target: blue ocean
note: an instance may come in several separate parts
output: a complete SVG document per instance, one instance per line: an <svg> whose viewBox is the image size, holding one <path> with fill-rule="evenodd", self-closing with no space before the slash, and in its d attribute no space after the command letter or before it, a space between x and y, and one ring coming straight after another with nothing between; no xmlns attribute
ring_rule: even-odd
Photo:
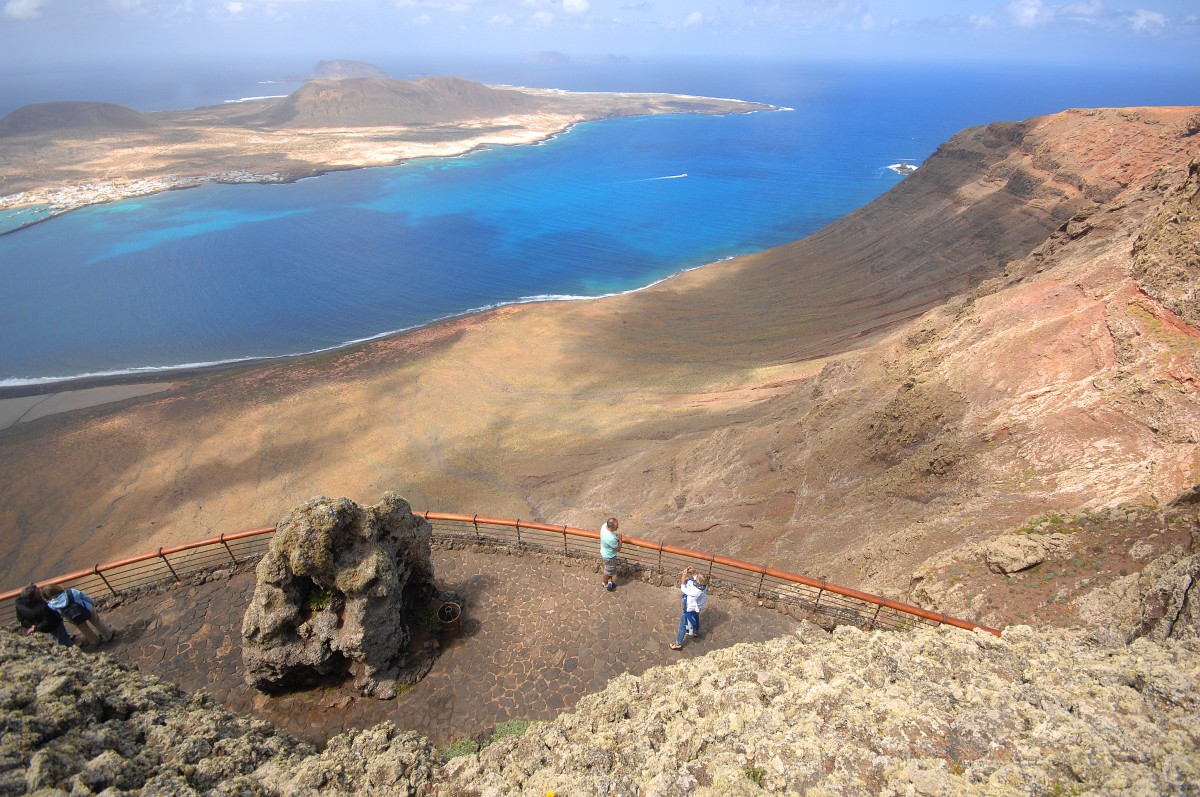
<svg viewBox="0 0 1200 797"><path fill-rule="evenodd" d="M457 158L417 160L399 166L332 173L290 184L209 186L83 209L0 236L0 387L290 355L329 349L497 305L548 298L591 297L638 289L675 273L798 239L877 197L904 178L888 166L920 162L961 128L1080 107L1200 103L1200 74L1065 73L1046 68L740 63L583 64L391 64L375 60L393 75L453 74L486 82L580 90L659 91L753 100L782 110L725 116L662 116L584 123L540 145L496 148ZM172 70L104 75L81 71L0 81L0 115L27 102L57 99L107 100L147 111L289 92L295 82L266 83L299 70L259 65L206 75L200 67L177 68L190 77L184 90L163 86Z"/></svg>

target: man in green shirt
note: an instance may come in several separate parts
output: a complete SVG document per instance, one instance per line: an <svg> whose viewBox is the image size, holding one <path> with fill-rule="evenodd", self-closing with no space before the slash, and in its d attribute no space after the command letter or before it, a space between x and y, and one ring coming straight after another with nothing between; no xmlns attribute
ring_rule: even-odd
<svg viewBox="0 0 1200 797"><path fill-rule="evenodd" d="M617 588L613 580L616 573L616 558L621 545L621 539L617 533L618 521L615 517L611 517L600 527L600 552L603 565L603 577L602 584L607 591L613 591Z"/></svg>

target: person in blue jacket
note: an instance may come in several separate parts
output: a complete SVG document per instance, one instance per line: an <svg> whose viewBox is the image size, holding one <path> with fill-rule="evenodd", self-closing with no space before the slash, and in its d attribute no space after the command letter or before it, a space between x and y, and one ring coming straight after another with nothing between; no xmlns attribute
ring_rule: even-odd
<svg viewBox="0 0 1200 797"><path fill-rule="evenodd" d="M700 633L700 613L707 601L707 577L690 566L681 573L680 588L683 598L682 612L675 642L670 645L671 650L681 650L686 636L698 637Z"/></svg>
<svg viewBox="0 0 1200 797"><path fill-rule="evenodd" d="M72 588L64 589L61 585L53 584L44 588L43 593L47 600L49 608L56 611L76 628L85 642L94 647L110 641L114 635L114 630L103 621L96 610L92 599L80 590Z"/></svg>

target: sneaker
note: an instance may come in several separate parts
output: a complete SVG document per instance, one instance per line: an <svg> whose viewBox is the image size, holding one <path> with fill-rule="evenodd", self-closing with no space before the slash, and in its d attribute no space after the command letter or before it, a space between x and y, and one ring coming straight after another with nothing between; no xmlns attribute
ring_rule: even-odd
<svg viewBox="0 0 1200 797"><path fill-rule="evenodd" d="M607 582L605 585L605 589L609 591L615 591L616 587L615 582Z"/></svg>

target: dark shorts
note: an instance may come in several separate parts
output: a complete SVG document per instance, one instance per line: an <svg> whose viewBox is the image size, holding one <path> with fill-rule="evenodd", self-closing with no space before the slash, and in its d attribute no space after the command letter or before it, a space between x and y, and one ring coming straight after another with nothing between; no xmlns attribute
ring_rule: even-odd
<svg viewBox="0 0 1200 797"><path fill-rule="evenodd" d="M603 568L603 574L607 576L615 576L617 571L616 564L617 560L616 557L607 558L602 556Z"/></svg>

